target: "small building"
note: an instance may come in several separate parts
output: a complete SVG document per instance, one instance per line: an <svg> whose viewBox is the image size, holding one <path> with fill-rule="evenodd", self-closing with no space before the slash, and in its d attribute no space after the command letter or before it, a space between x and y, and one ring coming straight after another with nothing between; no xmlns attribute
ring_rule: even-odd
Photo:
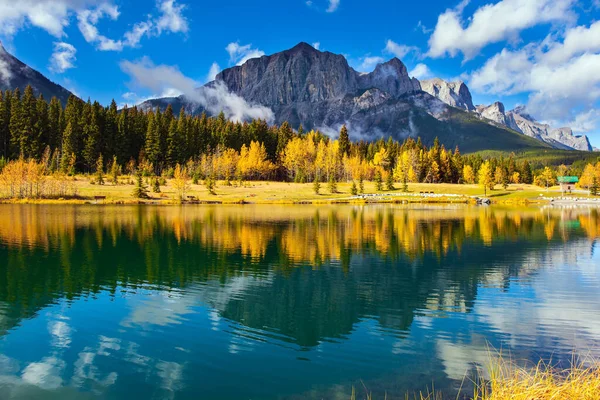
<svg viewBox="0 0 600 400"><path fill-rule="evenodd" d="M557 178L559 185L560 183L561 192L566 193L570 193L575 189L575 185L579 182L579 178L575 176L561 176L557 177Z"/></svg>

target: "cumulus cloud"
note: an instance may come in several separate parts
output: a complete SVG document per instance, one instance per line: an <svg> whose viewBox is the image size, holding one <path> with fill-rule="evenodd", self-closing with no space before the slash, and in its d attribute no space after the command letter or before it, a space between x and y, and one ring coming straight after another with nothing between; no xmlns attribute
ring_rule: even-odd
<svg viewBox="0 0 600 400"><path fill-rule="evenodd" d="M329 5L326 11L329 13L332 13L338 10L340 4L340 0L329 0Z"/></svg>
<svg viewBox="0 0 600 400"><path fill-rule="evenodd" d="M576 19L571 9L576 0L503 0L493 4L487 4L477 9L473 15L465 22L463 16L464 9L469 2L465 0L453 9L449 9L439 16L435 29L429 40L429 50L428 55L432 57L455 56L461 52L467 60L473 58L483 48L489 44L511 39L516 39L521 31L540 24L558 21L568 21Z"/></svg>
<svg viewBox="0 0 600 400"><path fill-rule="evenodd" d="M264 119L272 123L275 114L269 108L258 105L252 105L239 96L228 91L223 82L216 82L209 86L199 87L200 83L184 75L177 66L159 65L154 65L150 59L146 57L137 62L123 61L120 65L122 70L131 77L133 85L150 90L154 93L162 93L168 90L183 94L189 100L203 107L211 114L219 114L222 110L228 119L235 121L242 121L252 119Z"/></svg>
<svg viewBox="0 0 600 400"><path fill-rule="evenodd" d="M248 60L254 58L258 58L263 56L266 54L261 50L252 48L252 44L240 45L239 42L232 42L227 45L226 50L229 55L231 64L240 65L244 64Z"/></svg>
<svg viewBox="0 0 600 400"><path fill-rule="evenodd" d="M418 53L418 48L414 46L408 46L399 44L391 40L388 40L385 47L384 51L387 53L392 54L396 57L400 59L404 58L407 55L412 52Z"/></svg>
<svg viewBox="0 0 600 400"><path fill-rule="evenodd" d="M78 12L85 9L107 3L105 0L0 0L0 33L8 36L12 36L26 25L34 26L44 30L55 37L59 38L64 36L64 28L68 26L70 22L70 14L73 12Z"/></svg>
<svg viewBox="0 0 600 400"><path fill-rule="evenodd" d="M127 47L137 47L144 36L159 36L165 32L178 33L187 33L189 29L188 21L183 15L186 6L182 4L176 4L175 0L165 0L157 2L157 7L159 11L159 16L149 16L147 20L139 22L133 25L132 29L126 32L121 39L116 40L108 38L100 34L96 26L99 20L104 17L108 17L115 21L119 16L119 12L117 7L111 4L105 3L101 4L95 8L82 10L77 13L78 22L78 26L81 32L88 43L95 43L98 50L107 51L120 51Z"/></svg>
<svg viewBox="0 0 600 400"><path fill-rule="evenodd" d="M418 63L409 73L410 76L419 79L427 79L431 77L432 77L432 73L428 66L422 63Z"/></svg>
<svg viewBox="0 0 600 400"><path fill-rule="evenodd" d="M320 42L316 42L311 45L315 48L315 49L320 50L320 44L321 46Z"/></svg>
<svg viewBox="0 0 600 400"><path fill-rule="evenodd" d="M600 76L597 72L600 68L600 54L591 52L594 42L589 43L589 48L580 55L574 55L583 51L580 44L577 49L564 43L554 43L549 46L550 50L546 51L547 43L530 44L521 49L512 51L505 49L488 60L482 67L470 74L469 85L474 91L487 94L508 95L524 93L529 95L527 109L539 119L549 123L562 125L572 122L576 123L578 131L584 131L584 127L593 130L599 122L590 111L597 109L600 98ZM563 51L571 54L567 59L554 53L558 49L568 49Z"/></svg>
<svg viewBox="0 0 600 400"><path fill-rule="evenodd" d="M588 26L578 26L567 30L562 43L553 41L548 44L549 50L542 56L542 61L554 64L558 64L567 61L573 56L582 54L586 52L600 52L600 20Z"/></svg>
<svg viewBox="0 0 600 400"><path fill-rule="evenodd" d="M217 75L221 70L220 66L215 62L214 61L210 68L207 77L207 82L209 82L214 81Z"/></svg>
<svg viewBox="0 0 600 400"><path fill-rule="evenodd" d="M359 72L372 72L377 65L382 63L385 62L385 58L378 56L367 56L360 59L360 64L357 65L356 68Z"/></svg>
<svg viewBox="0 0 600 400"><path fill-rule="evenodd" d="M72 45L68 43L64 42L54 42L54 48L53 53L50 60L50 70L56 73L62 73L69 69L73 68L76 60L76 48Z"/></svg>
<svg viewBox="0 0 600 400"><path fill-rule="evenodd" d="M159 4L159 8L161 15L156 22L156 28L159 35L164 31L175 33L187 33L189 30L188 20L182 15L186 7L185 5L177 5L175 0L166 0Z"/></svg>

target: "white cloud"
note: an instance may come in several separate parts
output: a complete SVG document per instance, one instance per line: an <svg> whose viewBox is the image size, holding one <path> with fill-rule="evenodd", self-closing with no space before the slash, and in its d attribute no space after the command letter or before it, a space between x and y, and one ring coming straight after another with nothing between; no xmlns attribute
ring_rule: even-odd
<svg viewBox="0 0 600 400"><path fill-rule="evenodd" d="M6 53L0 41L0 80L1 80L8 84L10 80L12 77L12 73L8 64L8 62L3 59L3 55L6 54Z"/></svg>
<svg viewBox="0 0 600 400"><path fill-rule="evenodd" d="M76 60L76 48L72 45L68 43L64 42L54 42L54 50L50 60L50 70L56 73L62 73L69 69L73 68Z"/></svg>
<svg viewBox="0 0 600 400"><path fill-rule="evenodd" d="M222 82L218 82L210 86L199 87L199 82L185 76L176 66L160 65L154 65L150 59L146 57L137 62L123 61L120 65L122 70L132 78L132 85L151 90L155 93L162 93L166 91L172 91L183 94L187 99L200 105L212 114L217 114L222 111L229 120L239 121L254 119L264 119L272 123L275 114L269 108L258 105L252 105L236 94L230 93Z"/></svg>
<svg viewBox="0 0 600 400"><path fill-rule="evenodd" d="M329 0L329 5L326 11L329 13L332 13L338 10L340 4L340 0Z"/></svg>
<svg viewBox="0 0 600 400"><path fill-rule="evenodd" d="M428 66L422 63L418 63L409 73L410 76L419 79L427 79L431 77L432 77L432 73Z"/></svg>
<svg viewBox="0 0 600 400"><path fill-rule="evenodd" d="M477 9L466 25L463 20L463 10L469 1L463 1L456 9L449 9L439 16L435 29L429 40L429 57L442 57L446 55L455 56L461 51L466 59L471 59L483 48L489 44L517 38L521 31L540 24L558 21L569 21L575 18L570 9L576 0L503 0L493 4L487 4Z"/></svg>
<svg viewBox="0 0 600 400"><path fill-rule="evenodd" d="M68 26L71 13L80 11L90 7L107 3L105 0L5 0L0 0L0 33L9 36L13 35L18 31L27 25L35 26L46 31L57 38L64 37L64 28Z"/></svg>
<svg viewBox="0 0 600 400"><path fill-rule="evenodd" d="M96 26L99 20L106 16L115 21L119 16L118 8L112 4L104 3L95 8L82 10L77 13L78 22L78 26L81 32L88 43L95 43L98 50L107 51L120 51L127 47L137 47L144 36L160 36L163 32L182 33L186 33L190 30L187 20L183 15L186 6L176 4L175 0L165 0L157 2L157 7L160 13L158 17L149 16L147 21L142 21L135 24L132 28L123 35L123 39L116 40L108 38L100 34Z"/></svg>
<svg viewBox="0 0 600 400"><path fill-rule="evenodd" d="M183 15L183 10L187 7L184 5L177 5L175 0L165 0L159 3L159 8L162 14L156 22L156 28L159 35L164 31L175 33L187 33L189 30L188 21Z"/></svg>
<svg viewBox="0 0 600 400"><path fill-rule="evenodd" d="M383 57L375 56L367 56L362 58L360 64L355 68L360 72L372 72L377 65L385 62L385 59Z"/></svg>
<svg viewBox="0 0 600 400"><path fill-rule="evenodd" d="M231 64L242 65L248 60L254 58L258 58L263 56L266 54L261 50L257 49L253 49L251 44L245 45L240 45L239 42L232 42L227 45L226 50L229 55Z"/></svg>
<svg viewBox="0 0 600 400"><path fill-rule="evenodd" d="M384 51L387 53L392 54L396 57L400 59L404 58L407 55L411 52L415 52L418 53L418 48L414 46L401 45L391 40L388 40L385 47Z"/></svg>
<svg viewBox="0 0 600 400"><path fill-rule="evenodd" d="M434 30L430 28L428 28L423 24L421 20L419 20L416 29L421 30L423 34L428 34L432 32Z"/></svg>
<svg viewBox="0 0 600 400"><path fill-rule="evenodd" d="M505 49L488 60L481 68L470 74L469 87L476 92L500 95L529 94L527 108L537 118L546 122L563 126L569 123L575 123L577 131L589 131L598 127L598 120L591 111L598 109L600 100L600 76L597 72L600 68L600 54L587 51L582 54L574 55L581 52L582 45L575 46L562 43L553 43L549 46L546 42L529 44L522 49L513 51ZM572 30L581 32L580 28ZM566 59L564 54L570 54ZM588 43L591 48L593 43Z"/></svg>
<svg viewBox="0 0 600 400"><path fill-rule="evenodd" d="M600 51L600 20L587 27L583 26L579 26L566 30L563 43L553 42L549 44L549 51L543 55L542 60L545 62L556 64L567 61L573 56L582 54L586 52L596 52Z"/></svg>
<svg viewBox="0 0 600 400"><path fill-rule="evenodd" d="M320 44L321 46L320 42L316 42L311 45L315 48L315 49L320 50Z"/></svg>
<svg viewBox="0 0 600 400"><path fill-rule="evenodd" d="M216 76L221 70L220 66L215 62L214 61L210 68L207 77L207 82L210 82L215 80Z"/></svg>

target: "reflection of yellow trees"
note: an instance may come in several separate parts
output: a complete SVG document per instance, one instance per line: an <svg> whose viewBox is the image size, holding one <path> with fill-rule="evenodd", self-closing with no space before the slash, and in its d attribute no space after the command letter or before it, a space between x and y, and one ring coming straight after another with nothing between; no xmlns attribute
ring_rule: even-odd
<svg viewBox="0 0 600 400"><path fill-rule="evenodd" d="M319 265L328 260L342 260L346 251L356 254L375 251L379 254L396 257L402 254L412 258L421 256L427 252L442 256L452 250L461 250L466 241L476 241L488 245L504 240L513 241L519 239L546 241L552 240L558 226L567 226L569 221L577 222L581 233L592 239L600 237L600 217L597 211L582 210L565 213L558 210L484 208L479 207L431 208L328 206L319 207L305 206L182 207L75 206L4 205L0 207L0 241L3 245L44 248L68 248L76 244L76 232L80 230L91 232L98 247L116 244L120 235L142 245L158 234L174 237L177 243L186 242L197 243L204 247L260 259L266 255L269 245L274 245L282 261ZM565 241L570 237L563 232L561 236Z"/></svg>

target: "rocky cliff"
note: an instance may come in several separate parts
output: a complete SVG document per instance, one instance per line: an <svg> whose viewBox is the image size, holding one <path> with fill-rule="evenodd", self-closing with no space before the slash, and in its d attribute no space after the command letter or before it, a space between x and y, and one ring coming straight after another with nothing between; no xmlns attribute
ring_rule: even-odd
<svg viewBox="0 0 600 400"><path fill-rule="evenodd" d="M438 98L448 105L469 111L474 111L475 109L470 91L465 83L461 81L455 82L448 82L438 78L434 78L436 79L424 80L420 82L422 90Z"/></svg>
<svg viewBox="0 0 600 400"><path fill-rule="evenodd" d="M473 151L485 149L517 149L547 146L542 143L518 134L502 126L489 124L470 111L474 109L468 88L462 83L440 86L436 96L424 91L418 80L410 77L406 67L397 57L379 65L370 73L360 73L350 67L344 56L317 50L305 43L301 43L291 49L271 55L249 60L242 65L224 70L207 87L223 86L232 94L240 97L249 104L267 107L272 111L274 122L280 124L286 121L296 128L301 124L307 129L317 129L335 136L342 125L346 124L353 139L373 140L391 136L399 140L409 137L421 137L424 143L431 144L436 136L450 149L457 145L464 151ZM172 106L177 113L180 106L196 112L209 111L195 103L188 97L149 100L142 104L143 108ZM452 100L451 105L441 99Z"/></svg>
<svg viewBox="0 0 600 400"><path fill-rule="evenodd" d="M570 128L553 128L548 125L539 123L522 107L518 107L511 111L506 111L503 103L497 102L490 105L480 105L473 107L471 94L467 86L462 82L447 82L437 78L420 82L422 90L434 96L450 106L474 112L485 121L490 121L495 124L506 127L517 132L548 144L555 148L588 151L593 150L587 137L575 135Z"/></svg>
<svg viewBox="0 0 600 400"><path fill-rule="evenodd" d="M18 88L23 92L27 85L31 85L36 95L42 94L48 101L53 97L57 97L64 105L72 93L61 86L52 82L39 72L31 68L13 56L5 50L0 42L0 90L13 90Z"/></svg>

